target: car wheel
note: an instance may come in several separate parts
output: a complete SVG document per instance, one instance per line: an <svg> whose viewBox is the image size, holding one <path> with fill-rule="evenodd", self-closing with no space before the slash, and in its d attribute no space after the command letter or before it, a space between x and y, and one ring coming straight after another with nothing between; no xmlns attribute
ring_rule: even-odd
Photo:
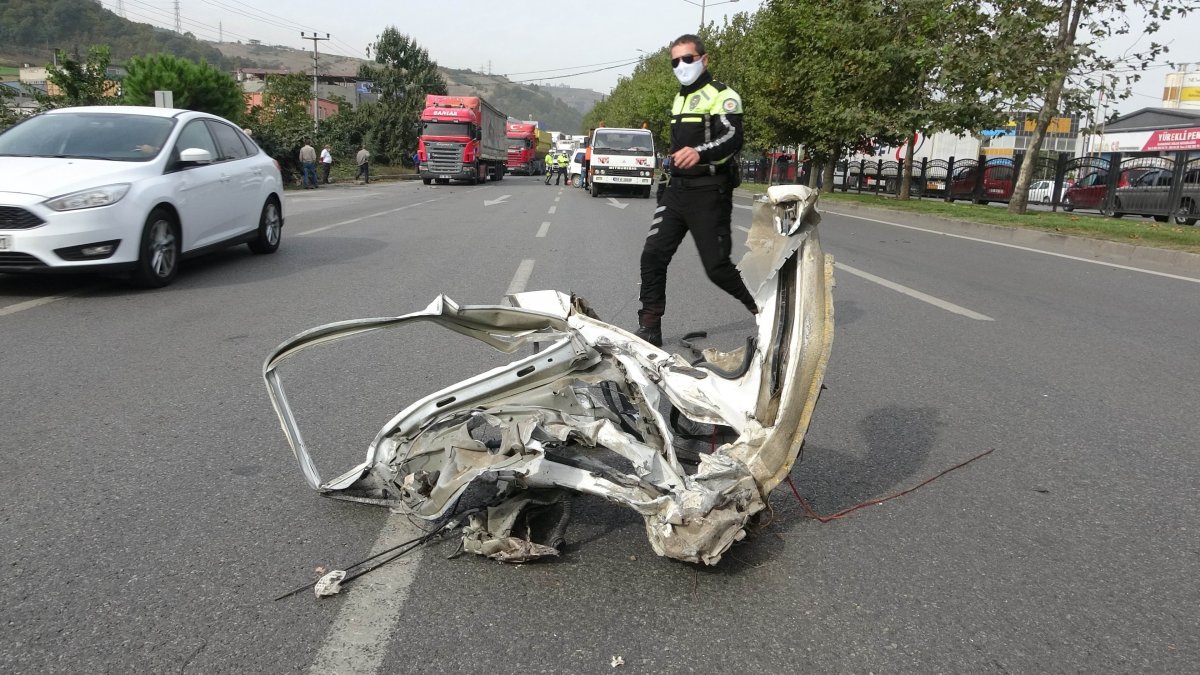
<svg viewBox="0 0 1200 675"><path fill-rule="evenodd" d="M1067 212L1070 212L1074 210L1074 206L1068 199L1064 198L1061 205L1063 210Z"/></svg>
<svg viewBox="0 0 1200 675"><path fill-rule="evenodd" d="M1041 200L1041 204L1046 206L1050 205L1051 201L1049 197L1043 197Z"/></svg>
<svg viewBox="0 0 1200 675"><path fill-rule="evenodd" d="M599 189L597 183L593 182L590 187L590 195L594 198L599 196Z"/></svg>
<svg viewBox="0 0 1200 675"><path fill-rule="evenodd" d="M431 184L432 180L431 178L426 177L421 179L423 184L427 186Z"/></svg>
<svg viewBox="0 0 1200 675"><path fill-rule="evenodd" d="M1195 225L1197 221L1197 208L1195 203L1190 199L1185 198L1180 204L1174 215L1174 220L1175 224Z"/></svg>
<svg viewBox="0 0 1200 675"><path fill-rule="evenodd" d="M1115 198L1113 204L1113 206L1102 209L1102 215L1114 218L1122 218L1125 214L1120 211L1121 205L1120 198Z"/></svg>
<svg viewBox="0 0 1200 675"><path fill-rule="evenodd" d="M254 254L267 254L274 253L280 245L282 230L282 220L278 203L273 196L268 198L263 207L260 217L260 221L256 237L247 244L250 249Z"/></svg>
<svg viewBox="0 0 1200 675"><path fill-rule="evenodd" d="M176 277L180 260L181 246L179 229L174 217L167 209L155 208L148 217L142 233L139 249L139 257L131 279L135 284L144 288L155 288L167 286Z"/></svg>

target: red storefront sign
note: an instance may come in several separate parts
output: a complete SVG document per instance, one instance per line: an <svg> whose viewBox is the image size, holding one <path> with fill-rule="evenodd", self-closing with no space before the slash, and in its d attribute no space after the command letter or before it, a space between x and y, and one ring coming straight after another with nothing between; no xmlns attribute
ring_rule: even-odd
<svg viewBox="0 0 1200 675"><path fill-rule="evenodd" d="M1200 150L1200 127L1192 127L1194 128L1159 130L1152 133L1149 139L1144 145L1142 151Z"/></svg>

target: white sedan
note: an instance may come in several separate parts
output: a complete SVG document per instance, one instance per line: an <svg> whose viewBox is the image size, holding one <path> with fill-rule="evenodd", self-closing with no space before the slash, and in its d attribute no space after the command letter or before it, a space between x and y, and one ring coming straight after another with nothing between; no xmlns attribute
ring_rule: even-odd
<svg viewBox="0 0 1200 675"><path fill-rule="evenodd" d="M1054 182L1050 180L1036 180L1031 183L1028 193L1028 203L1033 204L1037 204L1050 205L1053 193ZM1060 191L1060 200L1062 195L1065 195L1068 185L1064 185Z"/></svg>
<svg viewBox="0 0 1200 675"><path fill-rule="evenodd" d="M279 165L237 127L217 116L191 111L145 107L109 106L58 109L31 117L0 134L0 272L26 272L128 270L134 282L145 287L166 286L176 277L182 257L245 242L254 253L273 253L279 247L282 230L282 184Z"/></svg>

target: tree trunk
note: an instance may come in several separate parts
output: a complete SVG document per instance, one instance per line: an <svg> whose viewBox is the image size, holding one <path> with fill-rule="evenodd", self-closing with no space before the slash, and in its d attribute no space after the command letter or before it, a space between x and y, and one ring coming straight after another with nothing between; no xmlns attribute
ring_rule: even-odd
<svg viewBox="0 0 1200 675"><path fill-rule="evenodd" d="M1070 54L1074 47L1075 37L1085 4L1082 0L1064 0L1059 29L1059 37L1055 57L1060 69L1047 91L1023 162L1009 201L1008 213L1023 214L1027 211L1028 190L1037 165L1037 161L1049 124L1057 113L1058 106L1070 68Z"/></svg>
<svg viewBox="0 0 1200 675"><path fill-rule="evenodd" d="M808 188L816 189L818 181L817 180L818 176L817 173L818 163L815 157L812 159L808 160L809 169L808 182Z"/></svg>
<svg viewBox="0 0 1200 675"><path fill-rule="evenodd" d="M908 140L905 145L905 150L904 169L901 180L900 190L897 196L898 200L908 200L910 197L914 156L915 152L914 133Z"/></svg>
<svg viewBox="0 0 1200 675"><path fill-rule="evenodd" d="M831 159L826 161L822 168L822 191L832 193L834 190L834 179L837 161Z"/></svg>

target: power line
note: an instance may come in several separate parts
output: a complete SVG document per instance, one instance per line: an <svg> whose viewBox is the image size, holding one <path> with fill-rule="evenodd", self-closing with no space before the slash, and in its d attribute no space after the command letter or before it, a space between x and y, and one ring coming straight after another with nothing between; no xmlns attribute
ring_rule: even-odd
<svg viewBox="0 0 1200 675"><path fill-rule="evenodd" d="M538 74L539 73L558 72L580 68L590 68L598 66L603 66L616 63L625 64L627 58L619 61L611 61L585 65L561 68L533 71L527 71L511 73L506 73L505 76L510 77L516 75Z"/></svg>
<svg viewBox="0 0 1200 675"><path fill-rule="evenodd" d="M642 59L637 59L631 61L608 67L565 75L529 79L525 80L510 80L516 83L539 82L546 80L565 79L622 67L638 63Z"/></svg>

